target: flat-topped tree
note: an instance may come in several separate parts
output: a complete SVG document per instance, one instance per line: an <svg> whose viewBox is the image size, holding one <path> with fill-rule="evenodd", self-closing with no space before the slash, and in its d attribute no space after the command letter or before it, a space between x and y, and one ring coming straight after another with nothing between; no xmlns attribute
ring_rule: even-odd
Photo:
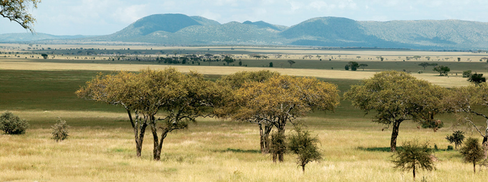
<svg viewBox="0 0 488 182"><path fill-rule="evenodd" d="M344 94L345 99L351 100L353 105L363 110L368 114L370 111L374 111L373 122L376 122L388 125L392 125L392 132L390 146L392 152L396 151L397 137L399 133L399 129L400 125L403 121L410 120L417 122L424 120L432 121L434 115L443 111L441 101L447 89L432 84L426 81L418 79L404 72L392 71L385 71L376 74L371 78L363 80L361 84L351 86L350 90Z"/></svg>
<svg viewBox="0 0 488 182"><path fill-rule="evenodd" d="M109 75L100 75L92 81L88 82L86 86L77 91L77 95L82 98L99 101L111 104L123 106L127 112L134 131L136 143L137 155L139 157L141 153L145 130L150 125L154 140L154 148L153 150L154 160L160 160L161 149L164 141L168 133L174 130L186 128L189 121L195 121L196 117L208 115L215 104L220 104L222 92L216 87L215 83L204 80L203 76L195 73L185 74L179 72L172 68L159 71L148 70L143 70L139 73L135 73L121 72L117 74ZM161 110L166 111L166 116L163 118L156 118L156 114ZM158 136L158 130L161 130L161 137Z"/></svg>
<svg viewBox="0 0 488 182"><path fill-rule="evenodd" d="M244 121L263 120L270 123L276 127L279 134L284 135L285 131L285 127L288 122L294 122L296 118L304 116L312 111L317 110L323 111L332 110L339 104L339 92L336 85L320 81L314 78L309 78L286 76L274 76L264 82L246 82L241 89L236 91L236 105L239 106L236 110L236 114L232 115L233 119ZM281 163L283 160L283 151L276 154Z"/></svg>
<svg viewBox="0 0 488 182"><path fill-rule="evenodd" d="M260 71L243 71L221 77L217 82L221 86L229 89L228 93L233 93L226 97L225 106L220 108L219 107L220 117L231 117L236 113L239 106L232 94L242 87L247 82L264 82L273 76L277 76L281 75L277 72L272 72L268 70L262 70ZM269 153L270 149L270 142L269 138L273 125L265 120L255 119L247 120L247 122L255 123L259 125L260 135L260 148L262 153L265 154Z"/></svg>

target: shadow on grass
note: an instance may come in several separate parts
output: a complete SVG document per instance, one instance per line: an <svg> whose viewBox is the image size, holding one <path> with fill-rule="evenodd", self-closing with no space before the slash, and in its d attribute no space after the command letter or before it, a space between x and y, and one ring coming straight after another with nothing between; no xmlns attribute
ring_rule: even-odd
<svg viewBox="0 0 488 182"><path fill-rule="evenodd" d="M356 149L360 150L372 152L389 152L391 151L390 147L359 147ZM431 148L434 152L445 151L452 151L454 150L448 149L435 149ZM397 150L403 150L403 148L401 147L397 147Z"/></svg>
<svg viewBox="0 0 488 182"><path fill-rule="evenodd" d="M261 153L260 150L248 150L236 149L228 148L224 150L215 150L218 152L226 152L241 153Z"/></svg>
<svg viewBox="0 0 488 182"><path fill-rule="evenodd" d="M360 150L372 152L389 152L391 151L390 147L359 147L356 149ZM402 147L397 147L397 150L402 150Z"/></svg>

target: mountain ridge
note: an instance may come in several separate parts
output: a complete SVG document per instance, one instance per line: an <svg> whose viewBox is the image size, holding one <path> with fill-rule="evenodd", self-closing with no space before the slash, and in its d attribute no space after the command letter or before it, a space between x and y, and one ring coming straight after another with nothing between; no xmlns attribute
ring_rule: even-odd
<svg viewBox="0 0 488 182"><path fill-rule="evenodd" d="M339 47L367 47L421 49L462 49L466 50L481 49L488 49L488 23L459 20L397 20L381 22L377 21L358 21L341 17L321 17L311 18L293 26L289 27L274 24L262 21L245 21L241 23L234 21L222 24L217 21L198 16L189 16L182 14L155 14L141 18L123 29L112 34L94 37L68 37L63 39L71 39L85 41L141 42L166 45L287 45L310 46ZM11 35L0 34L0 42L11 42L16 40ZM44 38L30 39L20 38L16 41L42 41ZM60 40L55 36L46 36L44 40Z"/></svg>

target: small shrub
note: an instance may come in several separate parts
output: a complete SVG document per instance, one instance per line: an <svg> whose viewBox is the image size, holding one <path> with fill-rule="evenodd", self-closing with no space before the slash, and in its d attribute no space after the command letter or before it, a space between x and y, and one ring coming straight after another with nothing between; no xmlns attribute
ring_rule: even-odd
<svg viewBox="0 0 488 182"><path fill-rule="evenodd" d="M69 125L67 125L66 121L61 119L62 118L58 118L57 123L52 126L52 139L53 139L57 142L61 141L66 139L69 135L68 136L69 130L68 132Z"/></svg>
<svg viewBox="0 0 488 182"><path fill-rule="evenodd" d="M447 150L448 151L454 150L453 146L452 145L448 145Z"/></svg>
<svg viewBox="0 0 488 182"><path fill-rule="evenodd" d="M7 134L24 134L26 129L30 126L29 125L26 120L22 119L15 115L10 112L7 111L0 116L0 129L6 133Z"/></svg>
<svg viewBox="0 0 488 182"><path fill-rule="evenodd" d="M289 137L289 141L288 148L289 148L291 152L298 155L297 160L297 164L302 167L302 171L305 172L305 167L309 162L321 160L322 159L322 155L319 151L317 146L318 140L316 137L311 137L308 131L304 131L302 130L298 127L295 128L296 134L292 135Z"/></svg>
<svg viewBox="0 0 488 182"><path fill-rule="evenodd" d="M416 169L424 169L430 171L434 170L434 162L431 156L433 151L429 148L427 143L423 144L420 144L416 141L410 141L412 142L407 142L403 145L401 150L397 150L393 157L395 158L391 161L395 164L395 167L404 170L413 170L413 178L415 182L416 175Z"/></svg>
<svg viewBox="0 0 488 182"><path fill-rule="evenodd" d="M464 132L457 130L459 131L454 131L452 135L450 135L446 136L446 138L451 144L454 143L456 149L462 144L465 137L464 134Z"/></svg>

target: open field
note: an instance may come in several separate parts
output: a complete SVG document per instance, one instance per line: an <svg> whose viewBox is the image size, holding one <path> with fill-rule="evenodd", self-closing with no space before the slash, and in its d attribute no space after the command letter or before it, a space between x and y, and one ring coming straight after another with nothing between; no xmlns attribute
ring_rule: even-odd
<svg viewBox="0 0 488 182"><path fill-rule="evenodd" d="M8 58L0 58L0 112L10 111L28 120L31 126L25 135L0 135L0 181L412 181L411 172L403 172L393 169L389 149L391 130L382 131L383 125L372 123L369 115L364 116L363 112L352 107L348 101L342 101L336 112L314 113L306 118L301 119L320 140L324 161L308 164L305 175L296 165L294 155L286 153L284 164L273 164L269 155L259 154L259 133L257 125L217 119L199 119L186 130L170 133L163 146L162 160L158 162L152 161L152 136L147 132L141 159L135 157L135 145L131 128L126 115L122 108L76 98L73 92L99 72L107 73L120 70L136 71L147 68L160 69L171 66L185 72L195 70L206 75L210 79L239 71L268 69L290 75L318 77L322 80L337 84L343 94L351 84L355 84L381 70L392 69L422 70L415 61L365 61L369 66L363 71L342 71L348 60L321 61L317 60L304 60L293 65L294 70L285 63L283 68L276 68L282 59L274 59L275 68L260 67L261 60L248 60L249 67L227 66L166 65L123 61L109 62L101 60L47 60ZM482 168L481 172L472 174L472 165L463 163L460 154L456 151L444 151L449 144L444 138L455 129L450 127L455 121L454 115L443 115L439 118L445 123L445 127L435 132L429 129L417 129L418 124L410 122L402 123L398 140L399 147L404 141L415 139L439 146L435 156L439 159L433 172L420 171L417 175L419 182L423 177L427 181L485 181L488 177L488 168ZM467 85L466 79L460 76L440 77L435 73L429 72L418 74L414 71L413 75L447 87ZM58 116L71 124L69 139L58 143L50 139L50 126L54 124ZM474 62L444 62L457 72L469 69L483 71L486 63ZM467 136L481 138L477 134L468 130ZM332 71L329 66L317 67L321 63L334 65ZM288 133L292 132L291 125L287 129ZM476 120L480 125L485 121Z"/></svg>

